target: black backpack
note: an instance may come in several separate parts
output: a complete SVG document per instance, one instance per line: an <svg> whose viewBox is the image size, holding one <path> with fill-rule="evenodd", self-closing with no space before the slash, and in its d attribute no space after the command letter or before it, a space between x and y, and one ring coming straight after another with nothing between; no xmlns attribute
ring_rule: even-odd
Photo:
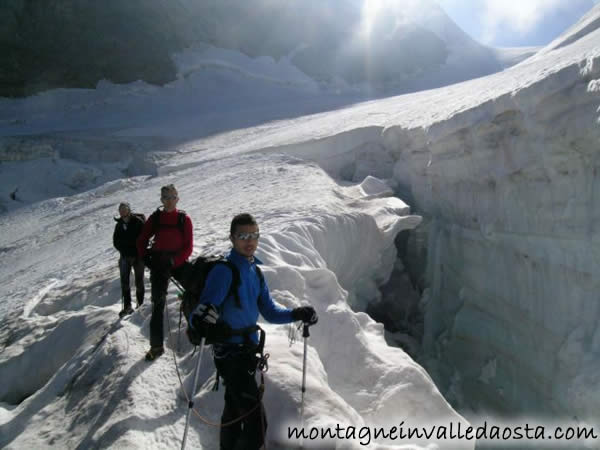
<svg viewBox="0 0 600 450"><path fill-rule="evenodd" d="M164 228L177 227L183 235L184 229L186 214L186 212L182 210L178 210L178 217L177 224L173 225L161 224L159 220L161 209L157 208L150 216L148 220L151 220L153 233L151 234L156 234L159 228ZM141 215L144 219L145 223L145 216Z"/></svg>
<svg viewBox="0 0 600 450"><path fill-rule="evenodd" d="M182 297L181 312L188 321L191 313L197 306L209 272L216 264L223 264L229 267L232 273L232 281L226 297L233 295L237 307L242 309L238 291L241 281L239 270L234 264L223 256L199 256L192 262L187 262L184 264L180 278L181 285L184 290ZM262 287L264 283L264 277L258 265L256 268L260 281Z"/></svg>
<svg viewBox="0 0 600 450"><path fill-rule="evenodd" d="M143 225L146 221L146 216L142 213L131 213L131 214L133 217L138 219L141 220L141 221Z"/></svg>
<svg viewBox="0 0 600 450"><path fill-rule="evenodd" d="M146 218L144 214L142 213L135 213L131 212L131 216L133 219L140 220L142 224L142 225L146 222ZM119 217L114 217L115 222L117 222L122 219Z"/></svg>
<svg viewBox="0 0 600 450"><path fill-rule="evenodd" d="M185 262L183 268L183 274L179 280L184 291L181 298L179 326L181 327L181 316L183 315L188 323L187 334L189 341L194 345L200 345L191 331L189 320L192 313L198 305L209 272L218 264L225 264L232 270L232 281L226 298L233 294L237 308L242 308L238 291L241 281L239 270L233 263L223 256L199 256L192 262ZM268 370L267 360L268 356L263 355L265 340L265 332L260 326L256 325L236 330L229 327L226 323L217 321L217 330L213 336L206 336L205 344L214 344L229 336L236 335L243 336L247 346L254 347L255 354L261 354L257 361L257 367L262 371ZM261 291L264 284L264 275L257 265L256 270L261 286ZM254 332L259 332L259 342L256 347L250 337ZM214 390L218 390L219 380L218 369Z"/></svg>

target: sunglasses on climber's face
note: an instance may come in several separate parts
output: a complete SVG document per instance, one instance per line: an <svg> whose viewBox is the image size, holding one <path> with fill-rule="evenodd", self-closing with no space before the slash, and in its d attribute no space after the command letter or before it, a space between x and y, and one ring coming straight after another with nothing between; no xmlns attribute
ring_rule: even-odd
<svg viewBox="0 0 600 450"><path fill-rule="evenodd" d="M242 240L258 240L260 236L260 232L239 232L241 233L236 233L234 236L235 239Z"/></svg>

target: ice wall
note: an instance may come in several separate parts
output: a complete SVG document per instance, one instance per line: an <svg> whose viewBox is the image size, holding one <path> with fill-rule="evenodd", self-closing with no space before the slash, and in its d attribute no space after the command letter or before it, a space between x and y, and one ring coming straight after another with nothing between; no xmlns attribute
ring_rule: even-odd
<svg viewBox="0 0 600 450"><path fill-rule="evenodd" d="M596 415L599 404L600 334L598 293L600 221L599 147L600 127L598 120L600 59L596 57L567 67L522 89L458 114L427 129L390 127L383 131L384 147L398 157L393 170L401 192L407 194L413 207L428 218L427 286L424 349L429 356L443 363L432 367L434 376L447 390L451 379L458 380L468 406L498 411L541 412L581 417Z"/></svg>

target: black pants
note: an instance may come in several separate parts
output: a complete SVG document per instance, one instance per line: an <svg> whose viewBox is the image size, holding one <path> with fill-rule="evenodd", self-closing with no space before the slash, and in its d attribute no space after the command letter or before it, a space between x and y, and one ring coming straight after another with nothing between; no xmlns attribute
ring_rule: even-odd
<svg viewBox="0 0 600 450"><path fill-rule="evenodd" d="M164 310L166 302L166 297L170 276L180 281L183 265L170 271L163 269L159 270L151 269L150 279L151 283L152 309L152 314L150 322L150 343L151 347L158 347L163 346L164 336Z"/></svg>
<svg viewBox="0 0 600 450"><path fill-rule="evenodd" d="M143 304L145 292L144 281L144 263L141 258L131 257L125 257L121 256L119 260L120 278L122 295L125 309L131 306L131 299L130 278L131 270L133 267L135 280L137 304Z"/></svg>
<svg viewBox="0 0 600 450"><path fill-rule="evenodd" d="M256 450L263 445L263 437L266 432L267 423L262 404L257 407L261 399L255 376L257 360L253 352L238 346L236 350L219 351L215 347L215 364L220 376L224 379L225 391L225 404L220 423L225 424L234 420L254 409L249 415L233 424L221 428L220 435L220 450Z"/></svg>

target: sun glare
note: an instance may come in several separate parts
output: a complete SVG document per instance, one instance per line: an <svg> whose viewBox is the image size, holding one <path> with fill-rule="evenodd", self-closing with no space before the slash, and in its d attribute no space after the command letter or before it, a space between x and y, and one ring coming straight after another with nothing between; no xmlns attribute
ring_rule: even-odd
<svg viewBox="0 0 600 450"><path fill-rule="evenodd" d="M377 16L384 5L385 0L364 0L363 3L362 18L365 30L365 31L370 32Z"/></svg>

